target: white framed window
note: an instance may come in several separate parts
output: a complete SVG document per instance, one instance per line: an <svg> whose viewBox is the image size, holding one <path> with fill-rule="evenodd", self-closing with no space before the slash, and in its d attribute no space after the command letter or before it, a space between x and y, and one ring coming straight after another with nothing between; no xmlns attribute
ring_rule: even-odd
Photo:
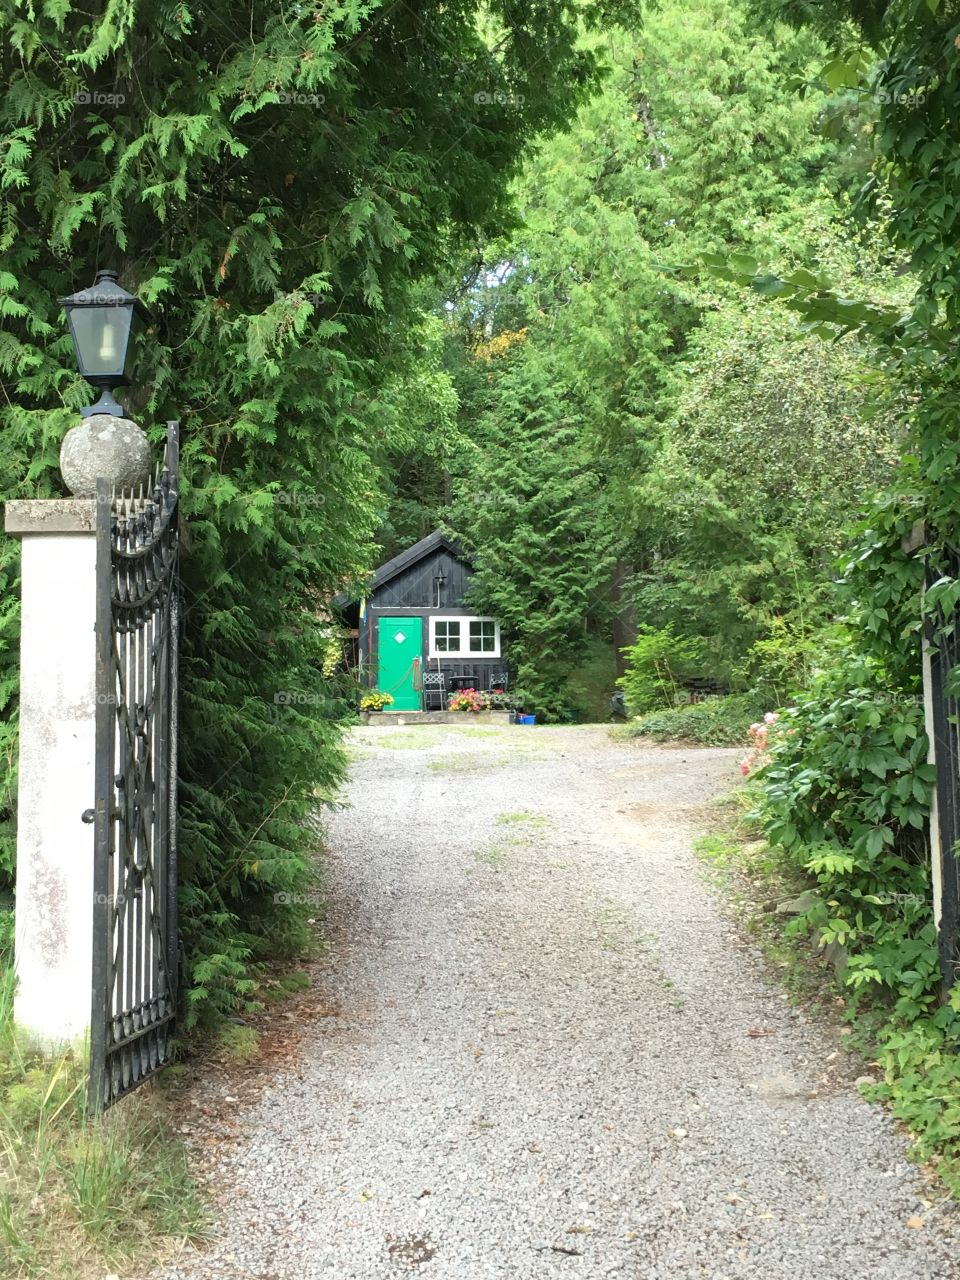
<svg viewBox="0 0 960 1280"><path fill-rule="evenodd" d="M433 658L454 657L460 658L479 657L500 658L500 628L496 620L486 617L450 616L446 617L430 617L429 622L429 656Z"/></svg>
<svg viewBox="0 0 960 1280"><path fill-rule="evenodd" d="M461 619L434 618L432 622L433 626L433 635L431 647L431 653L460 653L462 640Z"/></svg>

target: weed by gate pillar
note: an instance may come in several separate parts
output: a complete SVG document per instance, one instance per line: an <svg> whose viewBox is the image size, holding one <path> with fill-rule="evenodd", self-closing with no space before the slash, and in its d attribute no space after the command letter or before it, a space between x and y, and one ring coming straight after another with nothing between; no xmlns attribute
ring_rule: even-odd
<svg viewBox="0 0 960 1280"><path fill-rule="evenodd" d="M93 827L81 821L94 796L95 715L96 500L89 497L60 500L11 501L5 505L5 529L22 541L22 598L15 960L18 985L15 1008L16 1023L36 1045L50 1051L85 1038L90 1026L93 898Z"/></svg>

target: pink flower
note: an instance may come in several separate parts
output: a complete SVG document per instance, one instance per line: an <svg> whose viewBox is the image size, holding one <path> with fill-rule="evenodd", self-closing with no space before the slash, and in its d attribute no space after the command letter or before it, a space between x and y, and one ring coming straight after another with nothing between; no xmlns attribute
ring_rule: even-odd
<svg viewBox="0 0 960 1280"><path fill-rule="evenodd" d="M764 720L767 725L770 725L776 723L778 719L778 714L771 712L767 712L764 716Z"/></svg>

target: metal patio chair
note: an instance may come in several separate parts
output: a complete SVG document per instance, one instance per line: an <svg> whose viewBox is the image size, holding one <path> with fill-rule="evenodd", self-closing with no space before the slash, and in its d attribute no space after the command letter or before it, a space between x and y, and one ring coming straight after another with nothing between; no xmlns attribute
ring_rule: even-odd
<svg viewBox="0 0 960 1280"><path fill-rule="evenodd" d="M439 672L424 672L421 678L423 706L424 711L437 710L441 711L446 710L447 694L445 673Z"/></svg>

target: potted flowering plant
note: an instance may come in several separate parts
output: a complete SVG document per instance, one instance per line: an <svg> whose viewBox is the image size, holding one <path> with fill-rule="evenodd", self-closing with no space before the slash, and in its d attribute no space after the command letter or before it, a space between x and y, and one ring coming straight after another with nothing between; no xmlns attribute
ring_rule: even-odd
<svg viewBox="0 0 960 1280"><path fill-rule="evenodd" d="M378 690L370 690L363 694L360 700L360 710L370 712L378 712L383 710L385 706L392 705L394 701L393 697L388 693Z"/></svg>
<svg viewBox="0 0 960 1280"><path fill-rule="evenodd" d="M487 696L490 709L499 710L511 710L513 705L511 696L507 691L500 687L496 687L490 690Z"/></svg>
<svg viewBox="0 0 960 1280"><path fill-rule="evenodd" d="M455 712L478 713L489 708L490 704L488 695L475 689L463 689L455 692L451 697L448 704L448 710Z"/></svg>

